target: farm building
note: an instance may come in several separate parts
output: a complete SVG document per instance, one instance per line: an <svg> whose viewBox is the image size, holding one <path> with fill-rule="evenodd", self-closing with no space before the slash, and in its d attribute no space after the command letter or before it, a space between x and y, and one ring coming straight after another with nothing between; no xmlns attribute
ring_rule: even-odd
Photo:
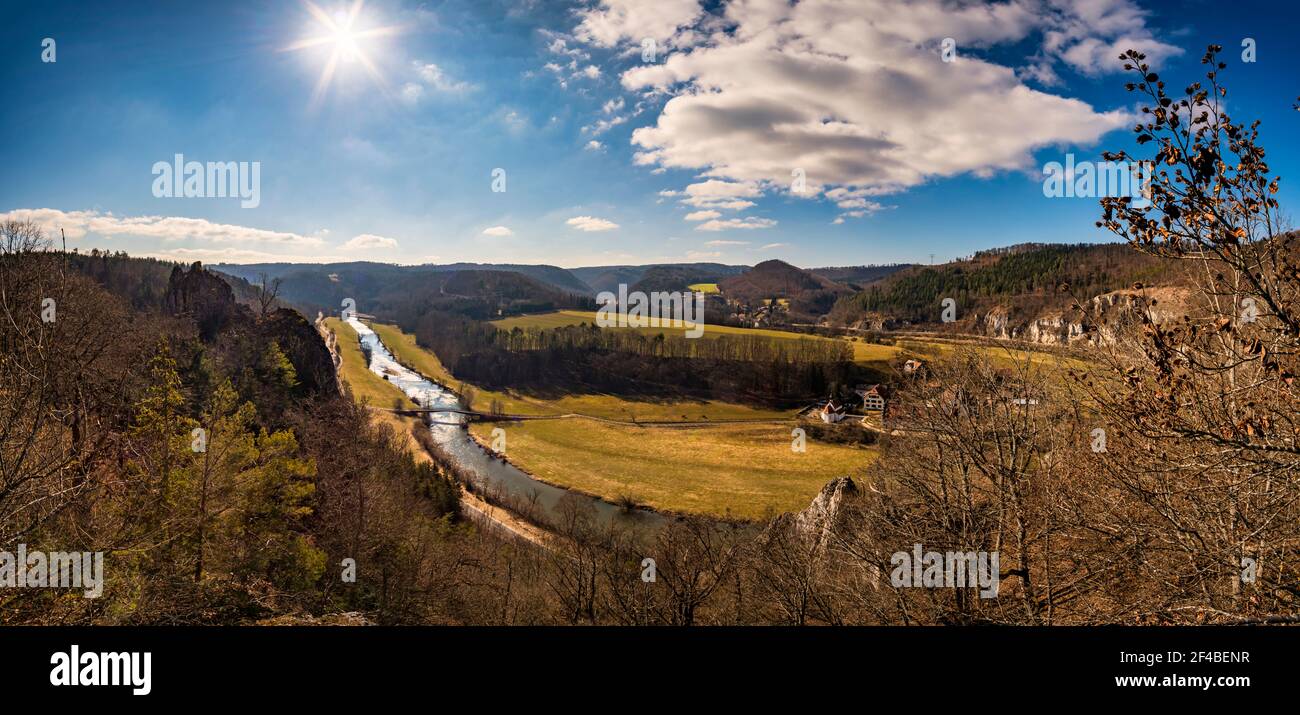
<svg viewBox="0 0 1300 715"><path fill-rule="evenodd" d="M837 405L834 400L830 400L823 406L819 412L822 421L830 424L837 423L844 419L846 415L845 408L841 405Z"/></svg>
<svg viewBox="0 0 1300 715"><path fill-rule="evenodd" d="M888 396L886 387L877 383L872 385L861 385L856 388L855 392L862 401L863 409L869 411L879 411L884 412Z"/></svg>

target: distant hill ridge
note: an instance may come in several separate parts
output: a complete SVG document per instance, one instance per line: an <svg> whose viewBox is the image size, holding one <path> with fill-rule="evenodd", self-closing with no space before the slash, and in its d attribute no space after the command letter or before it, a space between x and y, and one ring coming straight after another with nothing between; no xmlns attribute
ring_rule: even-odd
<svg viewBox="0 0 1300 715"><path fill-rule="evenodd" d="M941 300L948 298L955 300L959 319L998 306L1004 307L1012 319L1031 319L1046 310L1059 310L1070 305L1076 297L1090 298L1141 283L1148 285L1177 285L1181 282L1168 263L1138 252L1124 243L1100 244L1021 244L978 252L967 259L934 266L911 266L864 287L862 291L838 300L830 313L831 322L847 325L861 321L882 319L920 323L939 322Z"/></svg>
<svg viewBox="0 0 1300 715"><path fill-rule="evenodd" d="M719 282L719 287L726 296L739 299L758 300L769 298L794 298L807 291L828 291L834 293L850 293L853 289L807 270L801 269L779 260L774 259L759 263L750 270L740 275L727 278Z"/></svg>

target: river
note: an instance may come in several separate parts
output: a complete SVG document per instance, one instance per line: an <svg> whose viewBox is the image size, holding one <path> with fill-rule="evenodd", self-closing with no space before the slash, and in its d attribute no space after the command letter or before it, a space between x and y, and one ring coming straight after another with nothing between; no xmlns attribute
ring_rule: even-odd
<svg viewBox="0 0 1300 715"><path fill-rule="evenodd" d="M547 516L554 516L560 499L571 494L592 504L601 523L615 522L636 527L658 526L665 519L660 513L639 509L627 511L611 503L586 495L578 494L537 480L508 462L498 459L474 441L464 426L468 416L453 412L433 412L429 429L434 440L464 469L474 476L477 488L487 487L516 499L529 500L535 495L538 508ZM450 410L465 409L454 392L399 363L374 331L355 317L350 317L347 322L358 333L362 345L370 354L369 370L396 386L422 407L432 409L442 408Z"/></svg>

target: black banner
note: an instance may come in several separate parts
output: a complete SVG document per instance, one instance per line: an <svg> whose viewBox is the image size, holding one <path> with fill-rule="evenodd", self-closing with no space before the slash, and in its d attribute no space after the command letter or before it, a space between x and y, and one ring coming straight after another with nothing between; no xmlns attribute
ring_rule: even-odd
<svg viewBox="0 0 1300 715"><path fill-rule="evenodd" d="M254 628L100 628L0 628L0 665L6 693L33 696L44 702L121 699L133 703L237 703L253 694L287 701L335 703L406 697L483 698L483 704L563 702L566 690L613 697L653 699L675 690L743 700L778 695L811 698L820 703L864 688L911 695L919 705L957 696L972 705L1031 692L1053 693L1063 702L1200 699L1205 697L1245 699L1293 691L1300 631L1287 627L1251 628L766 628L736 629L268 627Z"/></svg>

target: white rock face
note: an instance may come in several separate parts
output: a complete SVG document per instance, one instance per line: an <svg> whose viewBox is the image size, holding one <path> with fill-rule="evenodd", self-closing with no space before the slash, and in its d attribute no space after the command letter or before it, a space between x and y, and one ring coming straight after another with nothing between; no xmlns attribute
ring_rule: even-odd
<svg viewBox="0 0 1300 715"><path fill-rule="evenodd" d="M1067 345L1082 341L1100 344L1114 343L1117 328L1128 326L1138 321L1136 310L1148 310L1158 324L1176 319L1181 314L1189 295L1186 289L1164 287L1143 292L1130 290L1116 291L1094 297L1089 302L1086 319L1076 312L1064 313L1057 311L1048 312L1028 321L1012 322L1006 306L997 306L976 319L976 330L986 336L1003 339L1019 339L1038 344L1053 345ZM1091 334L1086 328L1090 325L1096 328Z"/></svg>
<svg viewBox="0 0 1300 715"><path fill-rule="evenodd" d="M793 529L801 536L812 541L815 553L822 553L831 542L833 529L838 525L846 502L857 497L860 492L850 477L837 477L826 484L808 507L793 516Z"/></svg>

